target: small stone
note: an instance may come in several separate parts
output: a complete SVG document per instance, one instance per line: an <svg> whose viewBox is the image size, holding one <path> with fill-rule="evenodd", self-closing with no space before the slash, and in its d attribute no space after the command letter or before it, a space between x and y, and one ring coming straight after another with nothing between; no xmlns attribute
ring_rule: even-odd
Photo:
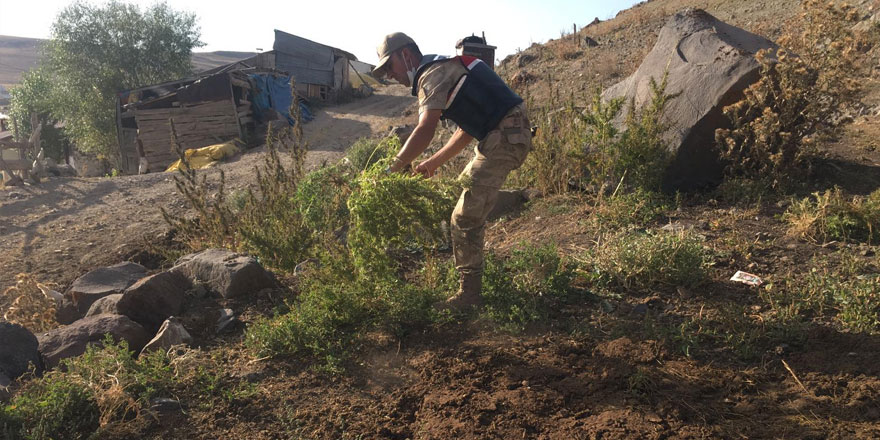
<svg viewBox="0 0 880 440"><path fill-rule="evenodd" d="M182 411L182 405L179 400L168 398L161 397L158 397L150 399L150 409L157 412L163 412Z"/></svg>
<svg viewBox="0 0 880 440"><path fill-rule="evenodd" d="M648 309L648 305L646 304L640 304L638 305L637 305L632 309L633 313L634 313L638 315L643 315L647 313Z"/></svg>

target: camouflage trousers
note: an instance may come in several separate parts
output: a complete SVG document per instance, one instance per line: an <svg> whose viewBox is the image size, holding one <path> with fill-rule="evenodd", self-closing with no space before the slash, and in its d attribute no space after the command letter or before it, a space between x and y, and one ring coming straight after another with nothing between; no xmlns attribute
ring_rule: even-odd
<svg viewBox="0 0 880 440"><path fill-rule="evenodd" d="M469 180L469 185L462 193L453 212L451 220L451 233L456 267L462 275L481 273L483 269L484 257L483 252L486 221L497 200L498 193L509 173L522 165L531 149L531 139L530 124L524 104L520 104L509 111L503 120L475 148L475 158L466 166L461 176Z"/></svg>

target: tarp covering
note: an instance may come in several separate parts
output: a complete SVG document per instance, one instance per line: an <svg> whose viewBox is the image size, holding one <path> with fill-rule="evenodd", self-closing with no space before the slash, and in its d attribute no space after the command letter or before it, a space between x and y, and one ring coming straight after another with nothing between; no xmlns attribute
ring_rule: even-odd
<svg viewBox="0 0 880 440"><path fill-rule="evenodd" d="M255 116L259 121L263 121L266 110L273 109L287 118L289 123L293 126L294 122L289 113L289 111L292 101L292 96L290 88L290 82L291 78L288 76L278 76L263 74L251 74L249 77L255 86L252 92L251 101L253 106L252 108ZM314 118L304 102L300 101L299 105L303 121L309 121Z"/></svg>
<svg viewBox="0 0 880 440"><path fill-rule="evenodd" d="M239 151L232 140L228 142L212 145L196 149L190 149L185 151L185 156L188 166L193 169L200 169L212 166L224 159L234 156ZM181 160L177 160L166 169L166 172L177 171L181 166Z"/></svg>
<svg viewBox="0 0 880 440"><path fill-rule="evenodd" d="M331 47L275 29L275 39L273 47L276 53L276 68L290 73L301 84L318 84L332 87L334 83L333 73L335 58L334 53Z"/></svg>

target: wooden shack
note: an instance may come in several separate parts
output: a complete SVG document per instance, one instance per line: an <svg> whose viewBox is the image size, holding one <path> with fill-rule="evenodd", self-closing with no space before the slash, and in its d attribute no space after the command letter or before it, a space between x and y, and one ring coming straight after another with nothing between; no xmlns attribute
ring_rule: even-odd
<svg viewBox="0 0 880 440"><path fill-rule="evenodd" d="M235 138L244 139L255 134L255 122L248 97L252 87L247 74L256 73L278 75L285 75L274 70L255 68L238 62L224 67L205 72L195 77L121 92L117 100L117 131L123 171L130 174L137 172L142 157L146 162L148 172L163 171L178 158L172 146L170 120L174 121L178 142L184 150L203 147Z"/></svg>

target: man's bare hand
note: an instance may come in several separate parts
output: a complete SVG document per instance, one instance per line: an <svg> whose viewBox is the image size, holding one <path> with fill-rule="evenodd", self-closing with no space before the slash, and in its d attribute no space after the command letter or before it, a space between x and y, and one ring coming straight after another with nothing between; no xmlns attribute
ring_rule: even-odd
<svg viewBox="0 0 880 440"><path fill-rule="evenodd" d="M435 174L436 168L429 159L422 162L414 168L414 174L421 174L423 177L428 178L432 177Z"/></svg>

